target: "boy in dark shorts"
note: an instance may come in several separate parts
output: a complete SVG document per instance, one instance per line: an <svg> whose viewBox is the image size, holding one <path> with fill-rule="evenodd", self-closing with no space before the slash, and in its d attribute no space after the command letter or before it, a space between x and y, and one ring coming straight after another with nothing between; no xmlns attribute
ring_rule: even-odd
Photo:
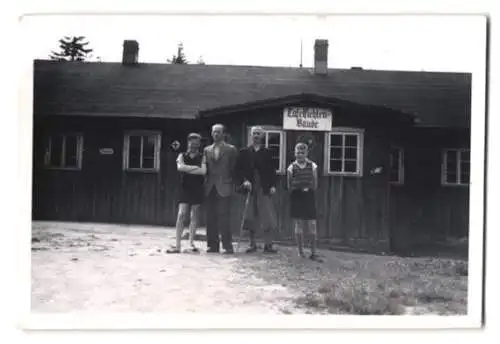
<svg viewBox="0 0 500 344"><path fill-rule="evenodd" d="M296 160L290 164L287 170L287 184L290 191L291 216L294 227L299 256L305 257L303 249L304 235L304 230L308 227L311 238L311 252L310 259L317 260L316 249L317 236L316 229L316 216L315 193L318 184L317 165L312 161L307 158L308 154L308 146L304 143L298 143L295 147L295 154Z"/></svg>
<svg viewBox="0 0 500 344"><path fill-rule="evenodd" d="M194 244L194 240L196 232L200 206L202 204L204 196L204 180L206 172L206 163L203 155L200 151L201 141L201 135L194 133L190 133L187 138L187 152L179 154L177 161L177 168L181 175L181 188L178 201L179 207L176 225L176 245L167 251L167 253L181 253L181 240L184 229L184 225L186 218L190 215L190 223L189 227L190 233L189 237L191 249L194 253L199 251Z"/></svg>

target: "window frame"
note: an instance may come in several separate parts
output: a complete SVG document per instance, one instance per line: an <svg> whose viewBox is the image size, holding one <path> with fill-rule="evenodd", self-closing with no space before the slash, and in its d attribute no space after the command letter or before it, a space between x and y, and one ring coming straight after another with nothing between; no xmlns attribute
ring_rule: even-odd
<svg viewBox="0 0 500 344"><path fill-rule="evenodd" d="M161 148L162 134L160 131L138 130L133 130L124 132L123 157L123 163L122 167L123 171L136 172L153 172L155 173L160 171L160 158ZM155 136L154 168L129 167L130 149L130 136L141 136L141 150L140 154L141 164L143 163L143 136Z"/></svg>
<svg viewBox="0 0 500 344"><path fill-rule="evenodd" d="M359 177L363 177L364 143L364 135L365 131L363 128L335 127L333 130L325 133L324 156L324 166L323 170L325 175L334 176ZM344 138L346 134L347 135L356 135L358 140L357 153L357 172L344 172L330 171L331 149L331 139L332 135L343 135ZM342 148L345 149L345 144ZM342 161L344 162L344 158Z"/></svg>
<svg viewBox="0 0 500 344"><path fill-rule="evenodd" d="M48 140L47 145L45 150L44 163L46 169L53 170L78 171L82 169L83 152L84 138L83 133L77 132L64 132L62 133L50 133L48 136ZM77 166L65 166L66 150L66 136L76 136L76 152ZM52 139L56 136L62 136L63 140L61 150L61 166L56 166L51 164L52 148Z"/></svg>
<svg viewBox="0 0 500 344"><path fill-rule="evenodd" d="M400 146L396 146L396 145L391 147L390 155L389 160L390 158L389 165L389 175L388 173L389 183L392 185L404 185L405 174L404 163L404 149ZM399 162L398 169L398 180L396 181L392 181L390 180L392 163L392 150L395 149L398 151Z"/></svg>
<svg viewBox="0 0 500 344"><path fill-rule="evenodd" d="M279 165L279 169L275 171L279 175L284 175L286 172L286 132L283 128L279 126L267 125L251 125L247 127L247 146L251 145L251 128L257 126L262 128L266 134L266 142L268 141L267 134L270 133L280 134ZM268 147L267 142L265 145L266 149Z"/></svg>
<svg viewBox="0 0 500 344"><path fill-rule="evenodd" d="M470 184L470 148L446 148L442 150L441 159L441 185L448 187L468 187ZM447 181L447 173L446 160L448 152L454 152L457 156L457 164L456 168L457 176L457 183L451 183ZM461 165L462 159L461 157L463 152L469 152L469 183L461 183Z"/></svg>

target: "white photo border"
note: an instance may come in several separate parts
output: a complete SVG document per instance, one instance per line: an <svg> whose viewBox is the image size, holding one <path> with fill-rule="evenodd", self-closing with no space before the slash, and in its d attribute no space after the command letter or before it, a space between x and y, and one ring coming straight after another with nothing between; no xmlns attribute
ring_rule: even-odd
<svg viewBox="0 0 500 344"><path fill-rule="evenodd" d="M484 193L485 105L486 61L482 64L478 64L473 74L472 83L471 125L470 226L469 251L468 316L407 316L403 317L387 316L310 316L288 315L280 316L216 315L212 314L202 315L159 314L151 315L134 313L126 314L37 314L29 312L31 259L29 238L31 230L31 219L29 206L24 208L24 216L20 221L22 232L26 237L21 248L23 260L19 261L22 277L22 288L18 288L19 296L22 306L21 316L19 324L23 329L210 329L215 328L238 329L250 328L267 329L283 328L288 329L329 329L333 328L356 329L365 328L378 329L411 328L415 329L428 328L442 329L447 328L477 328L481 326L482 310L483 266ZM32 145L31 130L32 125L33 81L33 63L29 57L23 57L20 62L23 63L22 72L22 84L20 88L20 122L26 130L20 130L21 142L20 146L23 151L31 150ZM29 191L29 196L23 195L22 200L31 199L31 159L22 159L23 176L28 176L29 187L25 185L23 192ZM477 37L486 52L486 17L478 15L478 25L484 25L485 31L484 37Z"/></svg>

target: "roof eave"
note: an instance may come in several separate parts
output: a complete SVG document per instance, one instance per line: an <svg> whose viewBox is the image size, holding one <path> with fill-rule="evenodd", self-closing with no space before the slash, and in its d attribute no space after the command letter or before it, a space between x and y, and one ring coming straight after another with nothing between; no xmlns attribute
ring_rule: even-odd
<svg viewBox="0 0 500 344"><path fill-rule="evenodd" d="M368 108L377 111L382 111L385 113L407 117L413 124L417 123L418 117L414 114L409 113L399 110L383 106L370 105L353 102L334 97L326 97L308 93L297 94L278 98L265 99L247 103L218 107L199 111L196 116L200 119L205 119L218 116L233 114L274 106L283 106L292 101L307 101L316 102L319 104L334 107L357 107Z"/></svg>

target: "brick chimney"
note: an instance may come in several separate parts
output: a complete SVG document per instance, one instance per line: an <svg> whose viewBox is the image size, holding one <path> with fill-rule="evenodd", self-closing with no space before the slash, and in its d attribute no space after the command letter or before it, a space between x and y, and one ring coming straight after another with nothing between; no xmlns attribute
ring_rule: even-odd
<svg viewBox="0 0 500 344"><path fill-rule="evenodd" d="M138 42L134 40L125 40L123 44L123 52L122 63L125 65L134 65L138 64L138 60L139 46Z"/></svg>
<svg viewBox="0 0 500 344"><path fill-rule="evenodd" d="M328 40L320 39L316 39L314 47L314 70L315 74L320 75L328 75L328 62L327 64L328 56Z"/></svg>

